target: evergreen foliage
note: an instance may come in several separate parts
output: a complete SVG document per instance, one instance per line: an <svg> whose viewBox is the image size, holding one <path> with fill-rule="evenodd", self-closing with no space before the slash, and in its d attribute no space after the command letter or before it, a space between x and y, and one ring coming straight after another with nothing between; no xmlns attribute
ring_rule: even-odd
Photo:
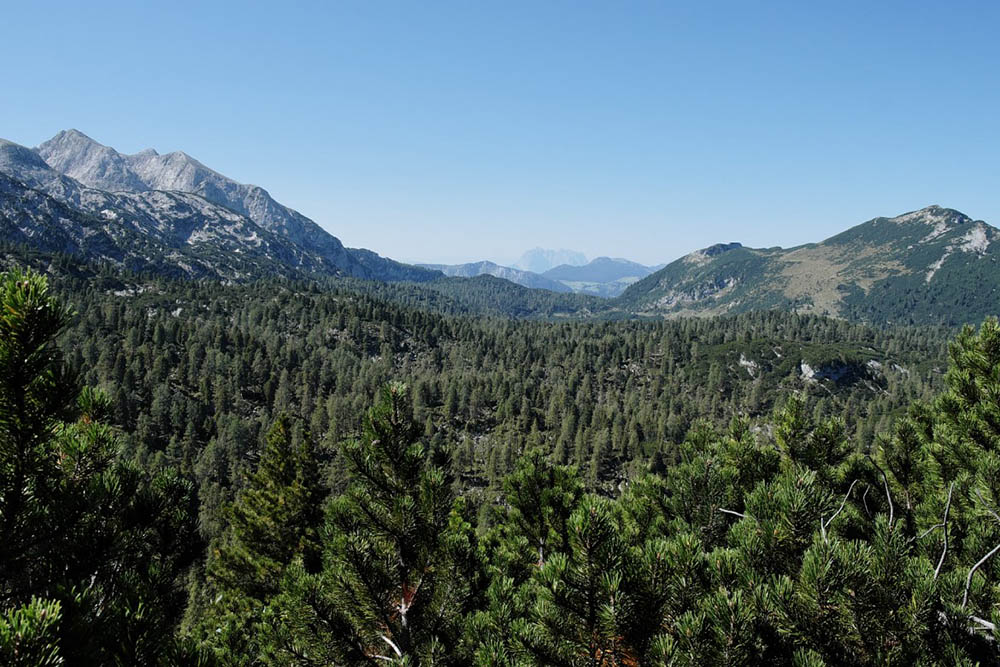
<svg viewBox="0 0 1000 667"><path fill-rule="evenodd" d="M285 578L283 593L275 608L276 623L274 661L280 664L293 663L298 655L323 664L397 664L402 665L461 664L463 619L473 608L478 576L477 563L470 557L475 538L452 492L443 453L420 443L420 427L412 418L407 387L395 382L384 387L377 402L366 417L362 436L341 446L351 481L347 489L329 503L323 535L324 559L322 571L311 577L302 567Z"/></svg>
<svg viewBox="0 0 1000 667"><path fill-rule="evenodd" d="M405 381L411 389L414 417L425 430L427 443L452 451L451 471L463 492L496 494L520 453L533 448L580 469L586 488L609 493L652 461L662 465L677 461L676 445L699 419L719 427L735 416L762 417L799 392L811 417L840 416L849 438L868 443L915 399L929 400L941 386L946 354L946 336L940 330L875 330L827 319L760 312L731 318L669 322L541 322L442 314L423 301L418 308L399 304L401 285L359 293L340 285L329 291L317 285L274 281L250 286L125 280L109 276L64 281L63 296L81 312L59 342L69 362L88 384L103 387L113 399L113 422L123 430L129 455L149 467L174 466L195 483L200 498L199 525L206 540L217 538L225 522L222 510L250 478L266 433L283 411L313 435L325 485L340 492L345 484L335 443L358 436L361 415L388 381ZM823 376L803 377L803 361Z"/></svg>
<svg viewBox="0 0 1000 667"><path fill-rule="evenodd" d="M352 293L260 286L261 303L249 304L241 287L160 285L154 294L75 293L87 307L75 328L54 342L70 316L37 274L14 272L0 281L0 659L12 664L435 665L620 667L638 665L987 665L1000 663L1000 329L995 318L961 332L950 347L950 368L936 384L934 332L876 331L820 319L758 314L705 322L531 323L444 316ZM775 348L820 369L822 359L868 369L873 348L908 364L912 375L810 381L776 354L768 369L759 350ZM107 392L79 389L59 350L100 376ZM129 430L127 458L109 418ZM750 352L760 361L751 374L739 359Z"/></svg>
<svg viewBox="0 0 1000 667"><path fill-rule="evenodd" d="M320 567L320 545L318 533L325 493L319 482L319 468L313 445L308 433L297 439L293 437L291 419L281 414L268 434L256 469L248 483L225 512L226 528L209 547L205 588L197 593L203 607L188 615L197 615L197 631L213 649L221 664L244 664L247 658L261 652L257 639L264 630L262 616L269 601L280 592L280 584L285 571L294 566L315 573Z"/></svg>
<svg viewBox="0 0 1000 667"><path fill-rule="evenodd" d="M195 498L191 486L168 469L152 476L117 458L117 434L103 422L110 412L110 401L102 393L81 389L66 369L54 340L71 315L50 293L46 279L36 273L13 271L0 276L0 607L3 611L0 650L13 664L60 664L154 664L167 652L179 650L173 631L187 602L182 579L201 549L194 526Z"/></svg>

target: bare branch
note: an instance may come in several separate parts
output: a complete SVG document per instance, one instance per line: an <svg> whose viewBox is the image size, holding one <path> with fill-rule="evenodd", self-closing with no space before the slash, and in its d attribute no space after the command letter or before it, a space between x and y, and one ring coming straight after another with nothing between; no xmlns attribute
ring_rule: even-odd
<svg viewBox="0 0 1000 667"><path fill-rule="evenodd" d="M952 482L949 487L948 497L944 513L943 523L944 544L942 552L934 574L934 581L938 577L944 562L948 548L948 520L954 485L956 483Z"/></svg>
<svg viewBox="0 0 1000 667"><path fill-rule="evenodd" d="M841 504L837 511L830 517L830 519L824 522L821 517L821 532L824 542L826 539L826 529L831 525L834 520L844 508L849 497L852 492L854 487L858 480L856 478L851 484L843 499Z"/></svg>
<svg viewBox="0 0 1000 667"><path fill-rule="evenodd" d="M729 510L728 509L718 508L718 511L728 514L736 516L742 518L746 518L746 515L741 513Z"/></svg>
<svg viewBox="0 0 1000 667"><path fill-rule="evenodd" d="M968 617L975 625L966 628L967 633L974 635L978 631L986 630L991 633L996 630L995 624L973 615ZM938 618L947 626L950 622L948 616L942 611L938 611ZM982 638L991 643L995 642L992 636L987 635Z"/></svg>
<svg viewBox="0 0 1000 667"><path fill-rule="evenodd" d="M996 630L996 625L991 622L985 620L976 616L970 616L971 620L979 625L984 629L992 632Z"/></svg>
<svg viewBox="0 0 1000 667"><path fill-rule="evenodd" d="M962 606L963 610L967 606L969 590L970 590L972 578L977 569L998 551L1000 551L1000 544L995 547L976 563L970 570L968 575L963 598Z"/></svg>
<svg viewBox="0 0 1000 667"><path fill-rule="evenodd" d="M385 635L381 635L381 639L387 643L391 647L398 657L403 658L402 653L398 647L389 637Z"/></svg>
<svg viewBox="0 0 1000 667"><path fill-rule="evenodd" d="M979 500L985 510L990 514L1000 523L1000 517L989 505L977 489L974 492L976 496Z"/></svg>
<svg viewBox="0 0 1000 667"><path fill-rule="evenodd" d="M914 537L909 540L909 542L913 542L921 540L936 529L944 527L945 524L939 523L932 526L919 535Z"/></svg>
<svg viewBox="0 0 1000 667"><path fill-rule="evenodd" d="M884 484L890 512L889 521L890 529L894 519L894 506L892 500L887 476L884 470L877 463L871 455L868 455L868 458L881 474Z"/></svg>

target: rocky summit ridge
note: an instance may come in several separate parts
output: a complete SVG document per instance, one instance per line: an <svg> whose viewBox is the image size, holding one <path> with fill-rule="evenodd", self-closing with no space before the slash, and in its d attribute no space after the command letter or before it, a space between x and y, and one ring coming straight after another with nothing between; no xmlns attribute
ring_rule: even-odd
<svg viewBox="0 0 1000 667"><path fill-rule="evenodd" d="M430 280L441 274L399 263L362 249L350 249L309 218L275 201L262 187L235 182L180 151L161 155L151 148L129 156L97 142L78 130L65 130L34 149L0 139L0 172L3 176L4 239L81 255L86 259L108 261L142 270L150 269L194 277L211 276L240 279L262 274L296 275L311 274L340 275L383 280ZM97 235L107 239L98 245L88 242Z"/></svg>

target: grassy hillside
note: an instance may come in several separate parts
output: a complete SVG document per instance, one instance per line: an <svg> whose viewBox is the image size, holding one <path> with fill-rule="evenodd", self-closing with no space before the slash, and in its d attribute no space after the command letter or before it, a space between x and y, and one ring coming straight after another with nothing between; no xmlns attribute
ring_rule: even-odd
<svg viewBox="0 0 1000 667"><path fill-rule="evenodd" d="M712 315L774 309L839 317L876 324L933 324L954 325L977 322L1000 311L996 297L1000 288L997 243L1000 231L953 210L931 207L892 218L876 218L819 243L787 249L757 249L719 245L684 257L628 288L615 305L632 312L657 316Z"/></svg>

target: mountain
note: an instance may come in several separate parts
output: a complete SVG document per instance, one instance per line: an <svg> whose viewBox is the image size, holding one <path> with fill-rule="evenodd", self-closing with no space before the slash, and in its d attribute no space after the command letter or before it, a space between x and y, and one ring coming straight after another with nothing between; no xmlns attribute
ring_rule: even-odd
<svg viewBox="0 0 1000 667"><path fill-rule="evenodd" d="M606 283L631 277L644 277L652 272L651 268L625 259L604 257L598 257L587 264L580 266L564 264L544 272L543 275L554 280L567 281L580 281Z"/></svg>
<svg viewBox="0 0 1000 667"><path fill-rule="evenodd" d="M152 271L166 275L242 279L266 273L293 275L304 273L330 273L335 270L322 257L265 230L243 216L191 194L166 192L113 193L87 188L49 168L29 149L0 140L0 239L46 251L73 254L92 261L102 261L137 271Z"/></svg>
<svg viewBox="0 0 1000 667"><path fill-rule="evenodd" d="M515 268L539 274L562 264L575 265L582 265L588 263L585 255L579 252L565 249L554 250L550 249L545 249L538 247L525 252L518 261L513 264Z"/></svg>
<svg viewBox="0 0 1000 667"><path fill-rule="evenodd" d="M488 261L482 261L457 265L425 264L417 264L423 268L439 271L450 277L473 277L483 275L489 275L504 279L525 287L568 293L574 291L569 287L555 280L551 280L535 273L498 265Z"/></svg>
<svg viewBox="0 0 1000 667"><path fill-rule="evenodd" d="M652 268L628 260L600 257L584 265L562 264L541 274L500 265L487 261L454 265L432 264L418 264L424 268L440 271L448 276L467 277L490 275L508 280L522 286L565 293L572 292L594 296L615 297L621 294L629 285L653 272Z"/></svg>
<svg viewBox="0 0 1000 667"><path fill-rule="evenodd" d="M31 231L45 229L56 238L76 239L85 243L66 243L67 252L83 253L89 259L105 260L143 270L147 268L197 277L208 275L236 279L252 278L257 270L281 275L322 274L385 280L432 280L441 274L396 262L366 250L344 248L340 241L303 215L276 202L260 187L236 183L180 152L161 156L151 150L126 156L76 131L63 131L34 150L0 139L0 173L4 173L4 240L28 243L38 248L56 243ZM105 234L107 239L97 246L84 237L84 229ZM191 263L192 254L200 259Z"/></svg>
<svg viewBox="0 0 1000 667"><path fill-rule="evenodd" d="M832 316L878 324L957 324L977 321L1000 312L1000 230L955 210L933 206L890 218L875 218L818 243L789 248L747 248L738 243L721 243L692 253L657 270L624 260L601 257L587 264L579 252L536 249L525 254L521 261L538 267L561 258L560 265L546 268L544 275L485 262L454 266L417 267L392 261L368 250L347 248L310 219L278 203L261 187L241 184L214 171L182 152L160 155L151 149L128 156L70 129L33 149L0 139L0 241L132 270L181 277L247 280L270 275L297 278L319 276L350 277L381 281L436 282L448 276L478 276L466 284L440 283L439 290L477 310L510 296L497 279L560 293L551 303L530 294L519 295L532 312L585 313L602 317L711 315L775 309ZM568 299L571 291L610 298L600 304Z"/></svg>
<svg viewBox="0 0 1000 667"><path fill-rule="evenodd" d="M564 264L547 271L542 275L547 278L558 281L577 292L609 297L618 296L631 284L652 273L655 269L625 259L604 257L598 257L587 264L580 266Z"/></svg>
<svg viewBox="0 0 1000 667"><path fill-rule="evenodd" d="M152 148L133 155L124 155L95 141L77 130L61 131L35 150L49 166L88 187L107 191L139 193L154 190L186 192L196 194L211 202L228 208L247 217L265 229L286 236L298 245L315 250L335 265L347 267L351 262L341 242L303 215L274 201L263 187L238 183L214 171L181 151L160 155Z"/></svg>
<svg viewBox="0 0 1000 667"><path fill-rule="evenodd" d="M891 218L877 217L821 242L792 248L752 249L736 243L719 244L685 256L629 287L616 302L618 307L646 315L707 315L774 309L829 315L876 323L919 323L951 325L976 321L1000 313L1000 245L1000 230L952 209L932 206Z"/></svg>

